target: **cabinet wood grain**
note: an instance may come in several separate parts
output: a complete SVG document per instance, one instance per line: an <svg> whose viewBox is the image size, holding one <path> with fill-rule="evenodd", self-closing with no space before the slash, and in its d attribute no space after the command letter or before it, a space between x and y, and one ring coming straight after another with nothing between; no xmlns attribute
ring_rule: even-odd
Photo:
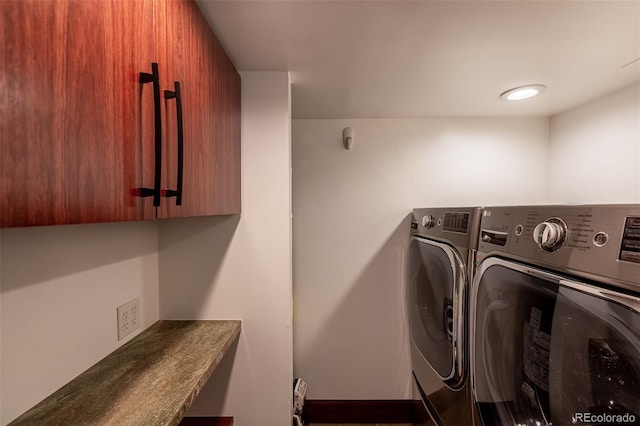
<svg viewBox="0 0 640 426"><path fill-rule="evenodd" d="M151 201L131 196L132 188L152 184L153 151L149 152L147 140L153 123L143 119L145 94L138 82L138 72L150 67L154 48L153 29L153 2L144 0L132 2L89 0L74 1L0 1L0 86L4 89L0 99L0 164L1 168L0 195L1 227L138 220L155 216Z"/></svg>
<svg viewBox="0 0 640 426"><path fill-rule="evenodd" d="M165 47L161 49L166 54L161 71L167 89L172 90L175 80L181 83L184 132L184 169L182 206L177 206L174 199L164 200L158 215L162 218L240 213L240 77L195 3L188 0L174 0L163 4L164 10L159 13L165 23L164 34ZM174 189L177 181L177 138L175 106L172 102L166 102L166 134L163 188Z"/></svg>
<svg viewBox="0 0 640 426"><path fill-rule="evenodd" d="M105 222L240 213L240 77L193 0L81 0L9 0L0 2L0 131L0 227ZM154 187L154 102L152 85L139 83L140 72L150 73L152 61L159 64L161 91L174 89L175 80L181 83L185 145L182 206L176 206L176 198L162 198L160 208L153 207L153 197L141 198L137 189ZM162 189L175 189L177 180L177 126L176 100L161 98L162 137Z"/></svg>

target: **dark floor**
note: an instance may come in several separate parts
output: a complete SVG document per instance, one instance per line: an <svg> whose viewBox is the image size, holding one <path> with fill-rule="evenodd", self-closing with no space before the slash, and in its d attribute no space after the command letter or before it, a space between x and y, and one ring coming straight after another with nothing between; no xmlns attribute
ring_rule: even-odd
<svg viewBox="0 0 640 426"><path fill-rule="evenodd" d="M412 424L406 423L397 423L393 424L383 423L385 424L379 423L356 424L351 423L347 424L339 423L341 424L328 424L310 423L305 426L413 426Z"/></svg>

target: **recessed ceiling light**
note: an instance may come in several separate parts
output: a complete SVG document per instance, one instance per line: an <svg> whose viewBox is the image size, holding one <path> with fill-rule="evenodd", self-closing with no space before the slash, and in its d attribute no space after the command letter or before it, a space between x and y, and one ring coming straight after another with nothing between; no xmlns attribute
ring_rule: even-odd
<svg viewBox="0 0 640 426"><path fill-rule="evenodd" d="M527 99L532 97L537 96L545 92L547 86L536 84L532 85L523 86L511 89L504 92L500 95L500 99L507 101L514 101Z"/></svg>

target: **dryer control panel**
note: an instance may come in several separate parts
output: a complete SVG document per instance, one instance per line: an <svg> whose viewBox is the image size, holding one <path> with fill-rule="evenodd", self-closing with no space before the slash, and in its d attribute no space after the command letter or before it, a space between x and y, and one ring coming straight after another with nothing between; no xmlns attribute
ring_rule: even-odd
<svg viewBox="0 0 640 426"><path fill-rule="evenodd" d="M640 205L586 205L582 206L542 206L488 207L483 210L478 247L480 253L501 252L526 261L551 266L559 271L580 272L589 277L606 277L624 281L636 290L640 289Z"/></svg>
<svg viewBox="0 0 640 426"><path fill-rule="evenodd" d="M459 249L476 249L478 230L480 221L481 207L453 207L451 208L418 208L413 210L411 226L411 235L417 235L426 237L451 244Z"/></svg>

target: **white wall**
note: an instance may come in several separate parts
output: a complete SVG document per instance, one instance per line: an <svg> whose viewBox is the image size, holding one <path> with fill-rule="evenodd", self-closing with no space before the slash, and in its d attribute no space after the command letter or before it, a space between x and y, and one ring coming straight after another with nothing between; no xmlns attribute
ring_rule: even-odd
<svg viewBox="0 0 640 426"><path fill-rule="evenodd" d="M6 424L127 341L139 332L117 342L116 307L136 297L141 297L142 330L158 320L158 278L157 225L153 223L107 223L103 224L7 229L0 230L0 286L1 294L0 325L1 359L0 372L1 424Z"/></svg>
<svg viewBox="0 0 640 426"><path fill-rule="evenodd" d="M550 200L559 203L609 203L640 202L640 84L636 84L551 118L550 129L549 174L548 179Z"/></svg>
<svg viewBox="0 0 640 426"><path fill-rule="evenodd" d="M292 351L292 335L291 199L290 85L287 72L247 72L242 75L242 215L163 221L159 227L160 290L161 318L242 319L242 330L238 342L226 356L198 397L188 415L194 416L234 415L236 425L274 426L291 424Z"/></svg>
<svg viewBox="0 0 640 426"><path fill-rule="evenodd" d="M293 120L294 295L294 373L308 382L308 399L402 399L411 397L410 372L406 326L403 317L401 287L409 230L408 215L414 207L429 206L532 203L545 201L548 145L548 118L523 119L415 119ZM356 131L353 151L342 148L342 129L348 125Z"/></svg>

